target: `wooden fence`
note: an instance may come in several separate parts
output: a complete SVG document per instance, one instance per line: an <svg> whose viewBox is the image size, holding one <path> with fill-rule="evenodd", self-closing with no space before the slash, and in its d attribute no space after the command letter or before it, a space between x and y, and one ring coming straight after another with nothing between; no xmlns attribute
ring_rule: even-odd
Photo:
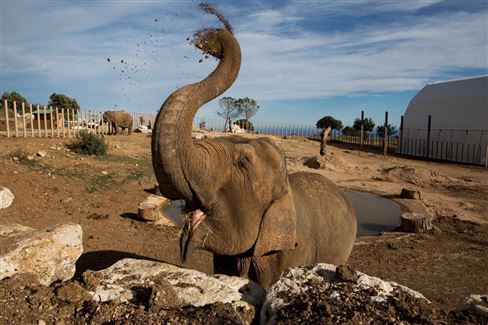
<svg viewBox="0 0 488 325"><path fill-rule="evenodd" d="M107 123L103 121L103 110L82 109L78 110L61 108L43 105L35 105L27 103L18 103L14 101L9 103L6 99L3 106L3 114L0 115L0 134L9 137L45 137L45 138L77 137L81 131L98 134L112 134L113 128ZM152 126L154 122L154 115L145 113L130 113L133 119L133 128L136 129L143 125L147 125ZM12 108L8 108L10 103Z"/></svg>

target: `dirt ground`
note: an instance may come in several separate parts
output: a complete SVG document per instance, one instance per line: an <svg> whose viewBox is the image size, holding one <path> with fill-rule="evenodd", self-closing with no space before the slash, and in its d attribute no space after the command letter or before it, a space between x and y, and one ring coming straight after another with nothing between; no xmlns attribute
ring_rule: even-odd
<svg viewBox="0 0 488 325"><path fill-rule="evenodd" d="M438 307L447 310L453 309L461 296L467 293L488 293L488 170L481 167L407 159L399 157L385 157L376 153L328 146L328 156L325 160L326 169L314 169L304 166L303 161L319 152L319 143L310 140L276 138L286 152L289 172L305 170L325 175L344 188L374 193L397 200L402 187L421 191L422 202L430 213L436 217L434 230L426 234L416 235L397 233L358 238L350 259L350 265L361 272L405 285L421 292ZM1 223L15 222L40 229L53 224L73 222L83 226L84 253L77 264L77 276L87 269L98 270L107 267L120 259L128 257L150 259L179 265L178 229L166 226L156 226L137 219L137 207L155 184L150 157L150 138L141 133L130 136L108 136L109 154L100 158L75 154L66 148L71 139L0 138L0 185L10 188L16 197L11 207L0 211ZM212 272L211 254L199 250L184 266L208 273ZM28 160L26 154L34 155L42 149L47 155Z"/></svg>

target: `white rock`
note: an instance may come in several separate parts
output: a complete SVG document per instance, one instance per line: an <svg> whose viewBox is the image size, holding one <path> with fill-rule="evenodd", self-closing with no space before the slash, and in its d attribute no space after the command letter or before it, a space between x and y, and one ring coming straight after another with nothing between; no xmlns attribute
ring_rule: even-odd
<svg viewBox="0 0 488 325"><path fill-rule="evenodd" d="M243 278L220 275L209 276L199 271L181 268L169 264L145 260L123 259L106 269L100 271L84 273L85 283L94 283L93 291L90 291L94 300L101 302L114 301L127 302L134 298L136 294L130 288L151 287L155 282L156 278L168 281L172 286L183 306L193 306L198 307L219 302L232 304L235 310L246 323L250 323L265 297L265 293L263 289L251 281Z"/></svg>
<svg viewBox="0 0 488 325"><path fill-rule="evenodd" d="M161 219L165 219L170 223L170 220L163 211L165 207L169 206L170 202L167 198L157 195L151 194L142 202L138 206L138 213L139 217L145 220L150 221L157 221Z"/></svg>
<svg viewBox="0 0 488 325"><path fill-rule="evenodd" d="M137 130L140 132L145 134L148 133L148 127L145 125L141 125Z"/></svg>
<svg viewBox="0 0 488 325"><path fill-rule="evenodd" d="M488 295L469 294L462 297L457 307L457 311L472 310L481 315L488 315Z"/></svg>
<svg viewBox="0 0 488 325"><path fill-rule="evenodd" d="M71 224L58 225L42 230L38 230L16 224L9 225L0 225L0 280L18 273L32 273L36 275L40 283L47 285L59 280L64 281L71 279L75 272L75 263L83 251L82 244L82 226Z"/></svg>
<svg viewBox="0 0 488 325"><path fill-rule="evenodd" d="M101 171L101 174L104 175L108 175L108 172L106 171Z"/></svg>
<svg viewBox="0 0 488 325"><path fill-rule="evenodd" d="M37 155L41 157L45 157L47 155L45 151L39 151L38 150Z"/></svg>
<svg viewBox="0 0 488 325"><path fill-rule="evenodd" d="M4 187L0 187L0 209L4 208L8 208L12 203L15 197L13 193L8 188Z"/></svg>
<svg viewBox="0 0 488 325"><path fill-rule="evenodd" d="M269 288L268 294L260 312L260 324L275 324L276 320L276 316L279 310L290 303L279 297L287 296L284 292L297 294L306 293L310 288L310 283L319 282L324 283L326 288L330 288L332 282L337 281L336 272L336 266L329 264L321 263L311 267L301 267L291 268L284 271L279 280ZM366 275L360 272L357 272L358 277L357 282L352 284L359 289L374 288L378 295L370 296L370 300L380 303L387 301L388 296L395 296L400 292L428 301L422 294L411 289L393 282L384 281L379 278ZM340 295L333 291L332 296L339 299Z"/></svg>

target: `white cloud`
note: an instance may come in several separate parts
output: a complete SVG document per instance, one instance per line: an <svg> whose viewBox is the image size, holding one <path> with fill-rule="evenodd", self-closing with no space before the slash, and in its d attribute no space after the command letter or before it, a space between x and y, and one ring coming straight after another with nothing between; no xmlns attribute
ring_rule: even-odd
<svg viewBox="0 0 488 325"><path fill-rule="evenodd" d="M487 69L487 12L471 13L459 11L428 16L422 15L399 15L397 20L380 25L360 25L349 31L310 31L307 27L308 14L316 17L345 16L357 16L388 11L411 13L438 2L434 1L362 1L292 2L281 8L272 8L260 5L253 11L239 5L225 4L224 12L230 12L231 23L235 21L235 32L243 52L241 73L228 94L235 96L249 96L258 100L311 99L370 92L400 91L417 89L427 82L460 69ZM193 4L177 7L172 2L117 2L107 2L42 3L32 2L9 3L7 7L2 7L2 90L21 90L23 86L37 93L44 89L46 99L52 91L70 90L83 106L127 106L135 110L154 110L176 87L201 79L215 67L216 62L209 59L198 65L198 59L203 56L184 41L197 28L210 24L217 25L216 19L192 9ZM120 58L130 62L129 67L137 66L129 81L126 75L120 81ZM31 85L32 80L43 80L43 84Z"/></svg>
<svg viewBox="0 0 488 325"><path fill-rule="evenodd" d="M237 85L239 94L252 93L254 97L267 100L318 98L362 92L392 91L417 89L427 82L454 70L468 68L487 69L486 25L487 21L486 13L454 13L434 17L418 18L402 24L398 22L383 26L381 30L370 29L361 27L349 32L329 34L322 34L306 32L273 34L259 31L237 33L243 53L243 65Z"/></svg>

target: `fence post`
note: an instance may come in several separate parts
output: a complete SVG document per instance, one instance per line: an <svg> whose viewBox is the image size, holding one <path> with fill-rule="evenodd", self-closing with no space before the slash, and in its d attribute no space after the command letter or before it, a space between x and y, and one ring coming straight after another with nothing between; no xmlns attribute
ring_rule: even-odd
<svg viewBox="0 0 488 325"><path fill-rule="evenodd" d="M62 135L64 139L66 135L65 130L65 109L63 108L61 108L62 122Z"/></svg>
<svg viewBox="0 0 488 325"><path fill-rule="evenodd" d="M57 138L60 138L60 131L59 127L60 121L58 107L55 107L56 124Z"/></svg>
<svg viewBox="0 0 488 325"><path fill-rule="evenodd" d="M27 137L26 133L26 129L25 114L25 104L26 103L22 102L22 112L23 128L23 134L25 139Z"/></svg>
<svg viewBox="0 0 488 325"><path fill-rule="evenodd" d="M388 111L386 111L385 114L384 131L384 156L387 156L388 144Z"/></svg>
<svg viewBox="0 0 488 325"><path fill-rule="evenodd" d="M75 139L76 136L75 119L75 109L71 109L72 130L72 134Z"/></svg>
<svg viewBox="0 0 488 325"><path fill-rule="evenodd" d="M40 105L38 104L36 105L37 115L36 113L38 128L38 135L40 139L42 136L41 129L41 125L40 121L41 123L40 109Z"/></svg>
<svg viewBox="0 0 488 325"><path fill-rule="evenodd" d="M14 112L14 116L15 132L15 137L18 138L18 131L17 114L16 101L13 102Z"/></svg>
<svg viewBox="0 0 488 325"><path fill-rule="evenodd" d="M29 104L30 116L31 123L30 121L31 129L31 137L34 137L34 129L33 122L34 124L33 111L32 104Z"/></svg>
<svg viewBox="0 0 488 325"><path fill-rule="evenodd" d="M47 114L46 112L47 108L45 104L43 107L44 129L46 139L48 137L47 126Z"/></svg>
<svg viewBox="0 0 488 325"><path fill-rule="evenodd" d="M80 133L81 127L80 128L81 117L81 109L80 107L77 111L76 116L76 130L78 131L76 131L78 138Z"/></svg>
<svg viewBox="0 0 488 325"><path fill-rule="evenodd" d="M6 100L4 100L4 105L6 121L6 125L7 137L10 137L9 119L8 116L8 101Z"/></svg>
<svg viewBox="0 0 488 325"><path fill-rule="evenodd" d="M402 115L401 117L400 126L399 139L398 137L399 142L398 144L397 151L401 154L403 154L403 132L404 120L404 116Z"/></svg>
<svg viewBox="0 0 488 325"><path fill-rule="evenodd" d="M51 105L50 108L50 121L51 133L51 137L54 138L54 128L53 113L53 109Z"/></svg>
<svg viewBox="0 0 488 325"><path fill-rule="evenodd" d="M426 154L427 152L427 158L430 158L430 147L431 129L431 115L428 115L428 120L427 137L427 149Z"/></svg>

